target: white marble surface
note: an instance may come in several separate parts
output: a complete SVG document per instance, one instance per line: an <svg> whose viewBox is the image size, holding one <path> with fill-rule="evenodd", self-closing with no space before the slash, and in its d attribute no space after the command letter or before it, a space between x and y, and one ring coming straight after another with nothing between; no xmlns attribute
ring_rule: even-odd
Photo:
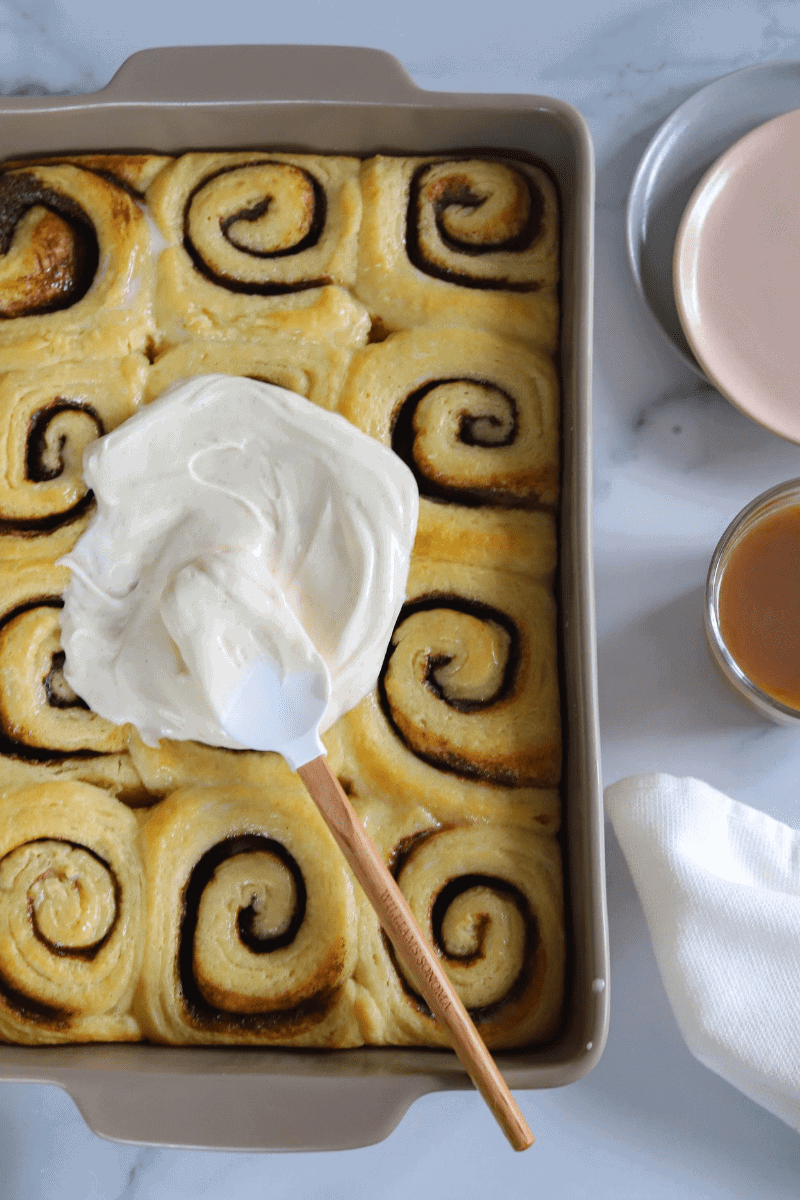
<svg viewBox="0 0 800 1200"><path fill-rule="evenodd" d="M574 0L572 5L496 0L484 10L452 0L405 0L399 7L354 0L342 7L301 0L284 11L249 0L229 0L219 9L182 0L142 0L121 7L101 0L0 0L0 89L84 91L104 84L127 55L147 46L187 43L306 42L371 45L394 52L421 86L445 90L547 92L577 104L591 123L598 162L596 370L596 547L600 691L605 779L656 769L697 776L795 825L799 821L800 740L792 732L765 726L728 694L706 657L701 626L701 596L708 559L728 519L761 489L800 472L800 452L752 425L687 371L661 342L629 282L623 250L623 204L633 170L655 127L675 106L703 84L742 65L769 59L800 58L800 7L792 3L731 0ZM5 1200L224 1197L408 1198L418 1195L594 1200L742 1200L795 1198L800 1191L800 1139L693 1060L679 1036L657 972L636 894L610 830L607 857L613 979L611 1031L606 1052L594 1072L568 1089L519 1096L538 1143L527 1155L512 1156L472 1094L429 1096L417 1103L386 1142L369 1149L322 1155L239 1155L136 1148L106 1143L89 1132L70 1099L53 1087L0 1084L0 1194Z"/></svg>

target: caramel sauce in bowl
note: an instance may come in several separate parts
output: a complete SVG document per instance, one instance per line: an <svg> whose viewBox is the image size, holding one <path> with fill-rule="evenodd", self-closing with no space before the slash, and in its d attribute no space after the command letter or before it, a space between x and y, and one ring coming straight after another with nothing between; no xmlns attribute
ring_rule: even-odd
<svg viewBox="0 0 800 1200"><path fill-rule="evenodd" d="M706 586L705 629L712 655L727 681L761 713L780 724L800 724L800 478L775 487L755 498L729 525L718 544L711 561Z"/></svg>

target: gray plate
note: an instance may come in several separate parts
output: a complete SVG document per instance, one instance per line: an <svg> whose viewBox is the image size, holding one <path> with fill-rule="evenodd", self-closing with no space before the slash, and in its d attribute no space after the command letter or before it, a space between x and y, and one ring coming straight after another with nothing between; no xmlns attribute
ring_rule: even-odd
<svg viewBox="0 0 800 1200"><path fill-rule="evenodd" d="M638 167L629 195L626 218L628 255L636 285L661 330L687 366L703 375L682 331L673 294L672 277L673 250L680 221L692 193L707 169L736 141L763 122L800 106L800 61L759 63L718 79L690 97L662 125L650 143Z"/></svg>

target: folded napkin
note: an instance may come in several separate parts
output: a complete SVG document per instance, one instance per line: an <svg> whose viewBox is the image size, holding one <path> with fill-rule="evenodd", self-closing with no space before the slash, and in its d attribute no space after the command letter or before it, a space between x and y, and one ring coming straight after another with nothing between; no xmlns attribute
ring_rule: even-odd
<svg viewBox="0 0 800 1200"><path fill-rule="evenodd" d="M699 780L659 774L625 779L605 790L606 808L634 879L643 907L666 992L688 1047L702 1063L800 1132L800 832L725 796Z"/></svg>

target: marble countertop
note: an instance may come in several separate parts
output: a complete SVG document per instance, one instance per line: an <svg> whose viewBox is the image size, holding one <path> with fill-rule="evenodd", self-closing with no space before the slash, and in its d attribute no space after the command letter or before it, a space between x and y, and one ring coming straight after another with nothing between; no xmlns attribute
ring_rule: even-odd
<svg viewBox="0 0 800 1200"><path fill-rule="evenodd" d="M249 0L228 0L221 11L182 0L139 0L128 8L99 0L0 0L0 88L3 92L86 91L103 86L128 54L145 47L189 43L310 42L375 46L395 54L422 87L451 91L545 92L577 104L590 124L597 154L597 221L595 375L595 465L597 604L601 722L605 781L644 770L693 775L793 825L800 823L800 742L792 731L765 725L728 692L708 659L702 633L702 596L707 565L717 539L733 515L757 492L800 473L800 450L757 428L687 370L662 341L633 289L624 255L623 206L635 166L658 124L698 87L738 67L765 60L800 58L800 7L762 0L578 0L566 6L496 0L487 11L450 0L407 0L398 8L357 0L330 8L305 0L281 10ZM658 975L638 898L611 830L607 829L607 859L612 967L611 1030L605 1054L592 1074L568 1088L518 1097L538 1142L525 1156L511 1154L474 1093L440 1094L418 1100L387 1141L366 1149L328 1154L262 1155L147 1149L107 1143L89 1131L69 1097L52 1087L0 1084L0 1194L9 1200L121 1200L282 1196L398 1200L416 1196L645 1200L788 1200L800 1191L800 1141L795 1133L696 1062L681 1039Z"/></svg>

